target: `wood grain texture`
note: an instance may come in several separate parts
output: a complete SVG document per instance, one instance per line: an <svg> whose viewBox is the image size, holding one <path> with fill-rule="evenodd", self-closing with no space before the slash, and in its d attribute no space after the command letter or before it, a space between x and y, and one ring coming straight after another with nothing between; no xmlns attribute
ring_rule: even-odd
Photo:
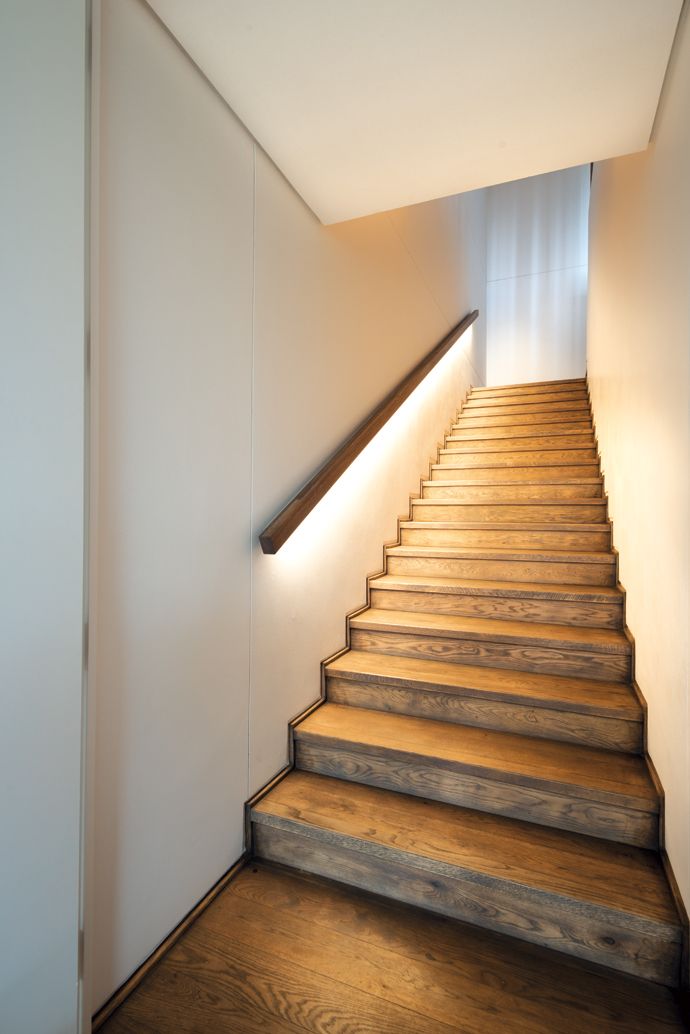
<svg viewBox="0 0 690 1034"><path fill-rule="evenodd" d="M465 428L474 427L479 428L501 426L512 427L541 425L546 423L553 424L554 416L548 412L540 413L526 413L507 415L493 415L485 416L476 411L471 413L464 410L457 419ZM587 418L580 409L573 411L563 411L559 413L558 420L561 425L576 422L581 422Z"/></svg>
<svg viewBox="0 0 690 1034"><path fill-rule="evenodd" d="M372 586L370 593L370 605L377 609L401 610L531 622L567 624L586 627L621 628L623 623L622 605L618 604L596 603L555 599L545 599L524 590L522 595L510 596L499 594L473 593L468 589L466 593L433 591L401 588L393 583L376 581ZM470 587L471 579L464 583Z"/></svg>
<svg viewBox="0 0 690 1034"><path fill-rule="evenodd" d="M440 456L453 456L453 463L470 467L503 467L507 466L517 468L551 466L564 466L590 464L598 464L597 456L594 448L551 448L533 449L522 447L504 451L492 449L490 443L486 443L488 448L475 449L464 451L459 448L440 450Z"/></svg>
<svg viewBox="0 0 690 1034"><path fill-rule="evenodd" d="M405 521L400 523L401 545L427 545L509 547L554 550L571 550L589 552L609 552L611 545L611 525L566 525L542 527L534 523L493 525L488 526L471 522L425 522Z"/></svg>
<svg viewBox="0 0 690 1034"><path fill-rule="evenodd" d="M364 1005L370 1031L385 1029L387 1004L396 1007L399 1034L414 1034L430 1023L435 1031L461 1030L467 1034L487 1034L499 1028L507 1034L581 1034L595 1030L615 1034L675 1034L682 1029L675 1004L669 991L523 943L518 952L514 940L304 874L256 863L236 880L195 925L193 943L181 942L120 1009L105 1029L106 1034L246 1034L314 1031L323 1034L352 1034L364 1031L354 1014L342 1019L353 1004ZM298 983L315 996L304 995L298 1025L290 1016L290 995L296 973ZM359 1003L352 1003L351 990L359 994ZM377 1015L380 1002L384 1010L381 1024ZM318 1005L326 999L331 1009Z"/></svg>
<svg viewBox="0 0 690 1034"><path fill-rule="evenodd" d="M466 315L400 382L369 415L320 469L267 526L259 537L263 553L276 553L285 542L365 447L476 319L479 314L478 309Z"/></svg>
<svg viewBox="0 0 690 1034"><path fill-rule="evenodd" d="M563 560L546 561L511 558L507 549L506 556L486 556L489 550L478 551L476 556L469 555L469 547L445 547L436 550L433 546L400 546L397 550L410 550L406 553L391 551L387 557L387 569L390 574L497 580L521 582L525 581L560 584L613 586L616 580L615 565Z"/></svg>
<svg viewBox="0 0 690 1034"><path fill-rule="evenodd" d="M643 759L645 711L632 681L632 641L624 626L624 606L586 384L581 380L471 391L400 528L400 543L385 550L385 573L368 581L369 608L349 618L349 650L324 667L325 702L292 728L296 769L252 810L256 847L269 857L377 891L651 979L675 981L680 960L680 930L658 854L661 792ZM606 853L590 855L598 842Z"/></svg>
<svg viewBox="0 0 690 1034"><path fill-rule="evenodd" d="M563 424L556 419L552 422L534 427L527 427L514 433L501 427L472 431L467 431L464 424L459 421L451 425L451 435L462 432L468 434L477 441L509 438L516 437L540 438L546 436L552 436L560 438L584 435L593 437L593 425L591 419L584 419L578 422Z"/></svg>
<svg viewBox="0 0 690 1034"><path fill-rule="evenodd" d="M656 853L469 810L295 770L253 809L254 820L284 827L294 819L316 830L323 829L368 843L397 848L416 857L420 865L438 873L459 866L485 876L505 878L518 885L566 895L589 906L616 909L629 915L632 926L638 918L642 924L664 923L676 927L678 917ZM535 860L540 862L538 872L532 869Z"/></svg>
<svg viewBox="0 0 690 1034"><path fill-rule="evenodd" d="M351 629L384 629L392 631L406 630L421 634L428 632L437 636L452 638L461 637L466 639L489 640L493 642L568 649L629 657L631 653L631 646L627 637L621 632L616 630L503 620L474 618L432 613L418 613L370 608L351 618Z"/></svg>
<svg viewBox="0 0 690 1034"><path fill-rule="evenodd" d="M506 781L497 774L479 774L453 770L448 765L391 756L386 752L372 751L362 746L348 747L297 740L296 763L298 769L392 790L398 793L475 809L542 825L654 850L659 845L659 820L657 815L608 804L600 804L565 793Z"/></svg>
<svg viewBox="0 0 690 1034"><path fill-rule="evenodd" d="M457 520L482 521L488 524L533 521L540 523L591 523L607 521L607 500L575 500L532 503L531 502L471 503L445 499L414 499L412 503L412 512L414 520Z"/></svg>
<svg viewBox="0 0 690 1034"><path fill-rule="evenodd" d="M403 656L443 660L453 662L514 670L627 682L630 678L630 658L617 655L610 655L584 650L500 643L488 640L467 639L460 636L448 637L437 635L427 631L423 633L353 628L351 634L351 646L356 649Z"/></svg>
<svg viewBox="0 0 690 1034"><path fill-rule="evenodd" d="M632 972L667 980L677 979L680 931L675 911L655 853L419 798L303 772L295 772L253 812L257 831L257 849L261 854L378 891L490 927Z"/></svg>
<svg viewBox="0 0 690 1034"><path fill-rule="evenodd" d="M432 681L419 680L409 685L387 684L361 676L348 678L329 673L326 677L326 690L328 700L348 706L377 710L538 737L610 750L642 753L642 721L583 714L551 701L548 706L536 707L532 705L494 699L490 694L465 696L458 692L449 692ZM394 661L407 658L389 658Z"/></svg>
<svg viewBox="0 0 690 1034"><path fill-rule="evenodd" d="M530 402L515 402L505 403L501 400L485 401L476 405L471 404L464 408L463 415L470 419L488 416L508 416L518 419L525 415L533 415L548 416L553 420L554 415L561 413L576 413L580 415L580 419L588 417L590 413L589 404L585 398L580 401L576 400L556 401L542 403Z"/></svg>
<svg viewBox="0 0 690 1034"><path fill-rule="evenodd" d="M452 477L447 473L444 479L438 477L422 482L422 498L438 498L458 500L462 502L525 502L599 499L603 498L603 480L599 478L580 478L567 480L534 482L517 481L498 484L481 484L466 480L461 476Z"/></svg>
<svg viewBox="0 0 690 1034"><path fill-rule="evenodd" d="M537 431L533 429L521 430L508 434L502 429L487 429L480 435L476 430L463 428L460 424L445 438L446 448L456 447L470 451L476 448L485 448L489 445L497 450L506 450L531 446L535 448L561 448L565 446L592 448L596 445L592 429L579 429L568 432L562 429L558 431L542 428Z"/></svg>
<svg viewBox="0 0 690 1034"><path fill-rule="evenodd" d="M520 464L510 467L503 463L492 462L488 465L467 462L466 454L450 450L440 449L439 454L439 463L430 465L432 471L439 469L441 477L448 476L454 477L458 474L443 474L443 468L449 465L455 472L462 471L459 476L468 479L489 480L495 483L507 480L512 481L527 480L531 481L544 479L549 480L565 477L596 477L600 474L598 461L594 459L567 465L548 461L538 464Z"/></svg>
<svg viewBox="0 0 690 1034"><path fill-rule="evenodd" d="M612 805L659 816L659 798L643 759L631 754L612 755L606 751L519 735L376 711L372 712L327 702L295 729L296 743L326 746L335 751L359 751L391 760L415 760L432 768L444 768L449 772L487 776L518 787L540 788L552 793L571 794L574 799Z"/></svg>
<svg viewBox="0 0 690 1034"><path fill-rule="evenodd" d="M588 397L585 386L564 390L527 394L491 396L485 394L481 395L473 392L465 403L463 408L468 411L481 406L494 405L506 406L521 405L536 401L540 404L547 403L559 403L568 402L574 400L588 405Z"/></svg>
<svg viewBox="0 0 690 1034"><path fill-rule="evenodd" d="M572 390L577 387L586 388L587 384L586 377L577 378L555 379L540 381L520 382L512 384L491 386L478 386L473 389L472 396L497 394L501 395L506 393L510 394L526 392L530 393L547 391Z"/></svg>
<svg viewBox="0 0 690 1034"><path fill-rule="evenodd" d="M410 903L531 942L547 945L553 949L639 976L672 983L678 970L678 947L671 933L659 927L644 931L631 931L613 915L582 918L569 902L530 900L527 905L515 888L484 884L471 878L467 872L456 874L430 872L408 860L398 861L397 852L387 850L382 857L347 846L343 840L319 839L305 836L293 828L284 829L262 824L257 827L257 843L261 856L346 882L375 893L386 893L394 899Z"/></svg>
<svg viewBox="0 0 690 1034"><path fill-rule="evenodd" d="M383 655L351 649L326 665L326 676L335 675L342 679L357 680L363 677L370 682L381 686L414 688L428 686L452 695L506 702L516 702L533 708L544 709L553 708L586 715L606 716L641 723L643 715L639 701L630 686L618 683L488 668L444 662L440 660Z"/></svg>

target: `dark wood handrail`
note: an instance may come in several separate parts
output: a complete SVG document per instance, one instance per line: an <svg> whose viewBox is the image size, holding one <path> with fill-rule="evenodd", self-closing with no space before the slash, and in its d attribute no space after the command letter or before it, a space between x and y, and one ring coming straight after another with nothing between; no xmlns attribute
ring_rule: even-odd
<svg viewBox="0 0 690 1034"><path fill-rule="evenodd" d="M365 447L460 337L478 317L480 311L474 310L464 317L400 382L356 429L310 480L279 513L258 537L264 554L275 554Z"/></svg>

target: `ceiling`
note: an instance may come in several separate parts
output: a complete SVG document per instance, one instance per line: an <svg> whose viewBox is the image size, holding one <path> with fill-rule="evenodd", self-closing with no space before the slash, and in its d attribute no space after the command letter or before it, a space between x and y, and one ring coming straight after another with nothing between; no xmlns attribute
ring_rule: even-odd
<svg viewBox="0 0 690 1034"><path fill-rule="evenodd" d="M489 185L644 149L648 143L682 0L193 0L147 0L321 221L332 223Z"/></svg>

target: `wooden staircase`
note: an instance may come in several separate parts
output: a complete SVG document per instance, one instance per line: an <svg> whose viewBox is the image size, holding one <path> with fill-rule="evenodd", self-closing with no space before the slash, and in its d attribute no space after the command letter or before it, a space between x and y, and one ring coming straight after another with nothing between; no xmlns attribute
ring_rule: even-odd
<svg viewBox="0 0 690 1034"><path fill-rule="evenodd" d="M661 797L643 755L645 710L632 681L633 650L624 622L624 593L620 587L585 380L572 380L473 390L400 529L400 544L386 549L386 573L369 581L369 607L349 620L349 649L325 666L326 700L293 728L295 768L250 805L254 854L673 986L679 981L683 930L659 854Z"/></svg>

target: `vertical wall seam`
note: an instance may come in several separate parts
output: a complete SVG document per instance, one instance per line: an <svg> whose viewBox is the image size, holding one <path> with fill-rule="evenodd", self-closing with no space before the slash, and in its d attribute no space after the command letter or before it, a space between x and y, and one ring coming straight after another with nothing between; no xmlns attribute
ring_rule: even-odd
<svg viewBox="0 0 690 1034"><path fill-rule="evenodd" d="M93 196L92 181L93 171L92 144L94 71L93 66L93 49L94 41L92 0L84 0L84 185L83 270L84 299L83 304L83 369L82 490L83 494L82 555L82 648L79 798L79 845L77 899L78 954L77 959L77 1034L82 1034L90 1025L90 993L84 983L86 904L88 810L87 795L90 677L91 604L90 580L91 576L91 495L92 489L91 466L92 439L91 432L92 406L92 208Z"/></svg>
<svg viewBox="0 0 690 1034"><path fill-rule="evenodd" d="M247 799L252 792L251 781L253 658L254 595L254 568L255 532L253 520L254 506L255 446L254 415L255 375L255 323L256 301L256 194L257 144L252 139L252 217L251 240L251 319L250 342L251 352L250 375L250 470L249 501L249 521L250 537L248 545L249 553L249 618L247 710Z"/></svg>

